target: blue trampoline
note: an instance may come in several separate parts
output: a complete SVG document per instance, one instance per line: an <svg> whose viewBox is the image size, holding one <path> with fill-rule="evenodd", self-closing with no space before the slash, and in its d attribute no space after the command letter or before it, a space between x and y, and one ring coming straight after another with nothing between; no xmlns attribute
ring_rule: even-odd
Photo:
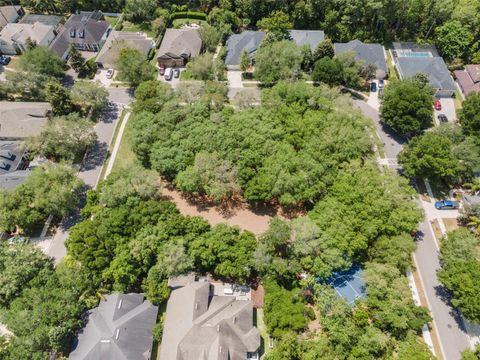
<svg viewBox="0 0 480 360"><path fill-rule="evenodd" d="M334 272L330 278L325 281L326 284L333 286L336 292L339 296L343 298L351 305L353 305L356 299L362 298L366 297L366 291L364 282L362 276L363 271L358 264L354 264L350 269L346 271Z"/></svg>

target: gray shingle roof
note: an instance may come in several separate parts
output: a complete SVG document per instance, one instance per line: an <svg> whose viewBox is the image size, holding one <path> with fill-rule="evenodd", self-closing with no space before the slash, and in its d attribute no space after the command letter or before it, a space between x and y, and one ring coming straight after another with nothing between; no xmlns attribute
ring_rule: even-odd
<svg viewBox="0 0 480 360"><path fill-rule="evenodd" d="M379 44L370 44L364 43L357 39L351 41L347 43L334 43L335 54L338 54L343 52L352 51L356 53L356 60L363 60L366 65L371 64L376 66L379 71L383 72L383 78L388 72L386 61L384 47ZM379 73L377 70L377 77L382 78Z"/></svg>
<svg viewBox="0 0 480 360"><path fill-rule="evenodd" d="M453 79L452 79L445 63L441 57L418 58L404 57L398 57L396 60L400 74L402 78L409 78L414 76L419 73L424 73L429 78L429 83L434 89L455 91L455 85Z"/></svg>
<svg viewBox="0 0 480 360"><path fill-rule="evenodd" d="M197 29L167 29L158 52L158 58L172 57L177 58L183 56L189 58L193 58L199 55L202 47L202 41L199 33Z"/></svg>
<svg viewBox="0 0 480 360"><path fill-rule="evenodd" d="M290 36L295 43L299 46L310 45L311 50L315 50L316 48L325 38L324 32L320 30L290 30L289 32Z"/></svg>
<svg viewBox="0 0 480 360"><path fill-rule="evenodd" d="M127 47L135 49L144 54L146 59L149 52L155 45L152 39L147 37L144 33L112 31L96 58L96 62L103 65L105 67L114 67L119 58L120 50Z"/></svg>
<svg viewBox="0 0 480 360"><path fill-rule="evenodd" d="M50 47L54 51L63 59L70 43L83 44L100 44L103 37L110 27L109 23L99 19L103 16L101 12L95 11L93 12L82 12L78 14L73 14L64 25ZM75 32L75 37L70 37L70 32ZM81 31L84 35L83 39L79 37Z"/></svg>
<svg viewBox="0 0 480 360"><path fill-rule="evenodd" d="M230 36L226 43L227 49L226 59L225 61L226 65L239 65L239 59L241 54L244 49L253 57L256 52L258 47L266 34L265 32L257 31L249 31L251 30Z"/></svg>
<svg viewBox="0 0 480 360"><path fill-rule="evenodd" d="M35 102L5 102L0 102L0 139L9 140L23 139L30 136L34 136L39 134L48 121L47 117L51 111L51 107L49 103Z"/></svg>
<svg viewBox="0 0 480 360"><path fill-rule="evenodd" d="M233 296L213 296L209 303L210 289L210 284L205 282L195 282L173 291L168 302L160 353L160 359L189 360L209 360L213 359L224 360L245 359L247 352L256 352L260 344L260 338L258 330L253 326L253 308L250 301L238 300Z"/></svg>
<svg viewBox="0 0 480 360"><path fill-rule="evenodd" d="M12 190L24 182L31 173L31 171L29 170L16 170L18 171L9 172L2 174L0 174L0 189L8 190Z"/></svg>
<svg viewBox="0 0 480 360"><path fill-rule="evenodd" d="M56 27L61 23L62 17L58 16L51 15L33 14L28 14L23 17L19 22L19 23L26 24L34 24L35 22L39 22L45 25L48 25Z"/></svg>
<svg viewBox="0 0 480 360"><path fill-rule="evenodd" d="M145 300L143 294L112 294L106 296L106 300L102 301L98 307L88 312L88 321L86 326L78 336L78 342L68 359L75 360L137 360L150 359L153 341L152 329L156 321L158 307Z"/></svg>
<svg viewBox="0 0 480 360"><path fill-rule="evenodd" d="M20 8L19 6L9 5L5 5L7 6L0 6L0 29L8 23L12 23L16 21L19 16L19 12Z"/></svg>

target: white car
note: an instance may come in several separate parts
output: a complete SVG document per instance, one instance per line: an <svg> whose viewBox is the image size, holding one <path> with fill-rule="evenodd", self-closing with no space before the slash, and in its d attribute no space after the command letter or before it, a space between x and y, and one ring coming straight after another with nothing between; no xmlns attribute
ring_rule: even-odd
<svg viewBox="0 0 480 360"><path fill-rule="evenodd" d="M114 75L114 69L108 69L106 73L106 78L108 79L112 79Z"/></svg>

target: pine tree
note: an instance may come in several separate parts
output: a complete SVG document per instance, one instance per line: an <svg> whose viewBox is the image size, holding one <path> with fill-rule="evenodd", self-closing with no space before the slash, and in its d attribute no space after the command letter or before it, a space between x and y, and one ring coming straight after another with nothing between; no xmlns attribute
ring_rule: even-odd
<svg viewBox="0 0 480 360"><path fill-rule="evenodd" d="M85 65L85 59L74 45L75 44L70 44L70 46L68 52L69 63L74 70L78 73L81 72Z"/></svg>

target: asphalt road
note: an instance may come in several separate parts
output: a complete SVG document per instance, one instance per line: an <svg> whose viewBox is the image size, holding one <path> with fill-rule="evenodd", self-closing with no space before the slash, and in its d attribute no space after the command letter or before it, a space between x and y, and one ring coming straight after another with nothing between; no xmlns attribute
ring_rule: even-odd
<svg viewBox="0 0 480 360"><path fill-rule="evenodd" d="M84 191L95 188L99 180L101 174L102 168L108 153L108 149L112 139L117 121L120 116L122 108L120 103L110 103L103 113L101 118L95 126L95 130L97 134L97 141L95 145L87 154L78 173L78 177L84 181L85 185ZM79 211L76 212L61 222L54 236L48 249L48 255L54 258L56 265L66 254L66 249L64 243L68 236L68 232L69 228L81 220ZM115 90L113 97L118 100L129 99L129 95L123 89L123 92ZM82 208L84 201L84 196L82 199Z"/></svg>
<svg viewBox="0 0 480 360"><path fill-rule="evenodd" d="M428 306L431 312L445 360L461 360L461 352L469 348L470 344L469 340L458 312L451 306L448 295L443 287L438 281L436 273L440 267L439 258L439 250L431 228L427 218L419 225L419 238L416 250L414 256L422 284L416 284L421 285L427 298ZM403 140L397 137L380 123L379 115L377 111L362 101L355 101L355 104L362 110L363 114L373 120L376 128L377 133L384 145L384 148L387 158L394 160L402 149L403 144ZM398 165L394 165L392 160L391 168L398 169Z"/></svg>

